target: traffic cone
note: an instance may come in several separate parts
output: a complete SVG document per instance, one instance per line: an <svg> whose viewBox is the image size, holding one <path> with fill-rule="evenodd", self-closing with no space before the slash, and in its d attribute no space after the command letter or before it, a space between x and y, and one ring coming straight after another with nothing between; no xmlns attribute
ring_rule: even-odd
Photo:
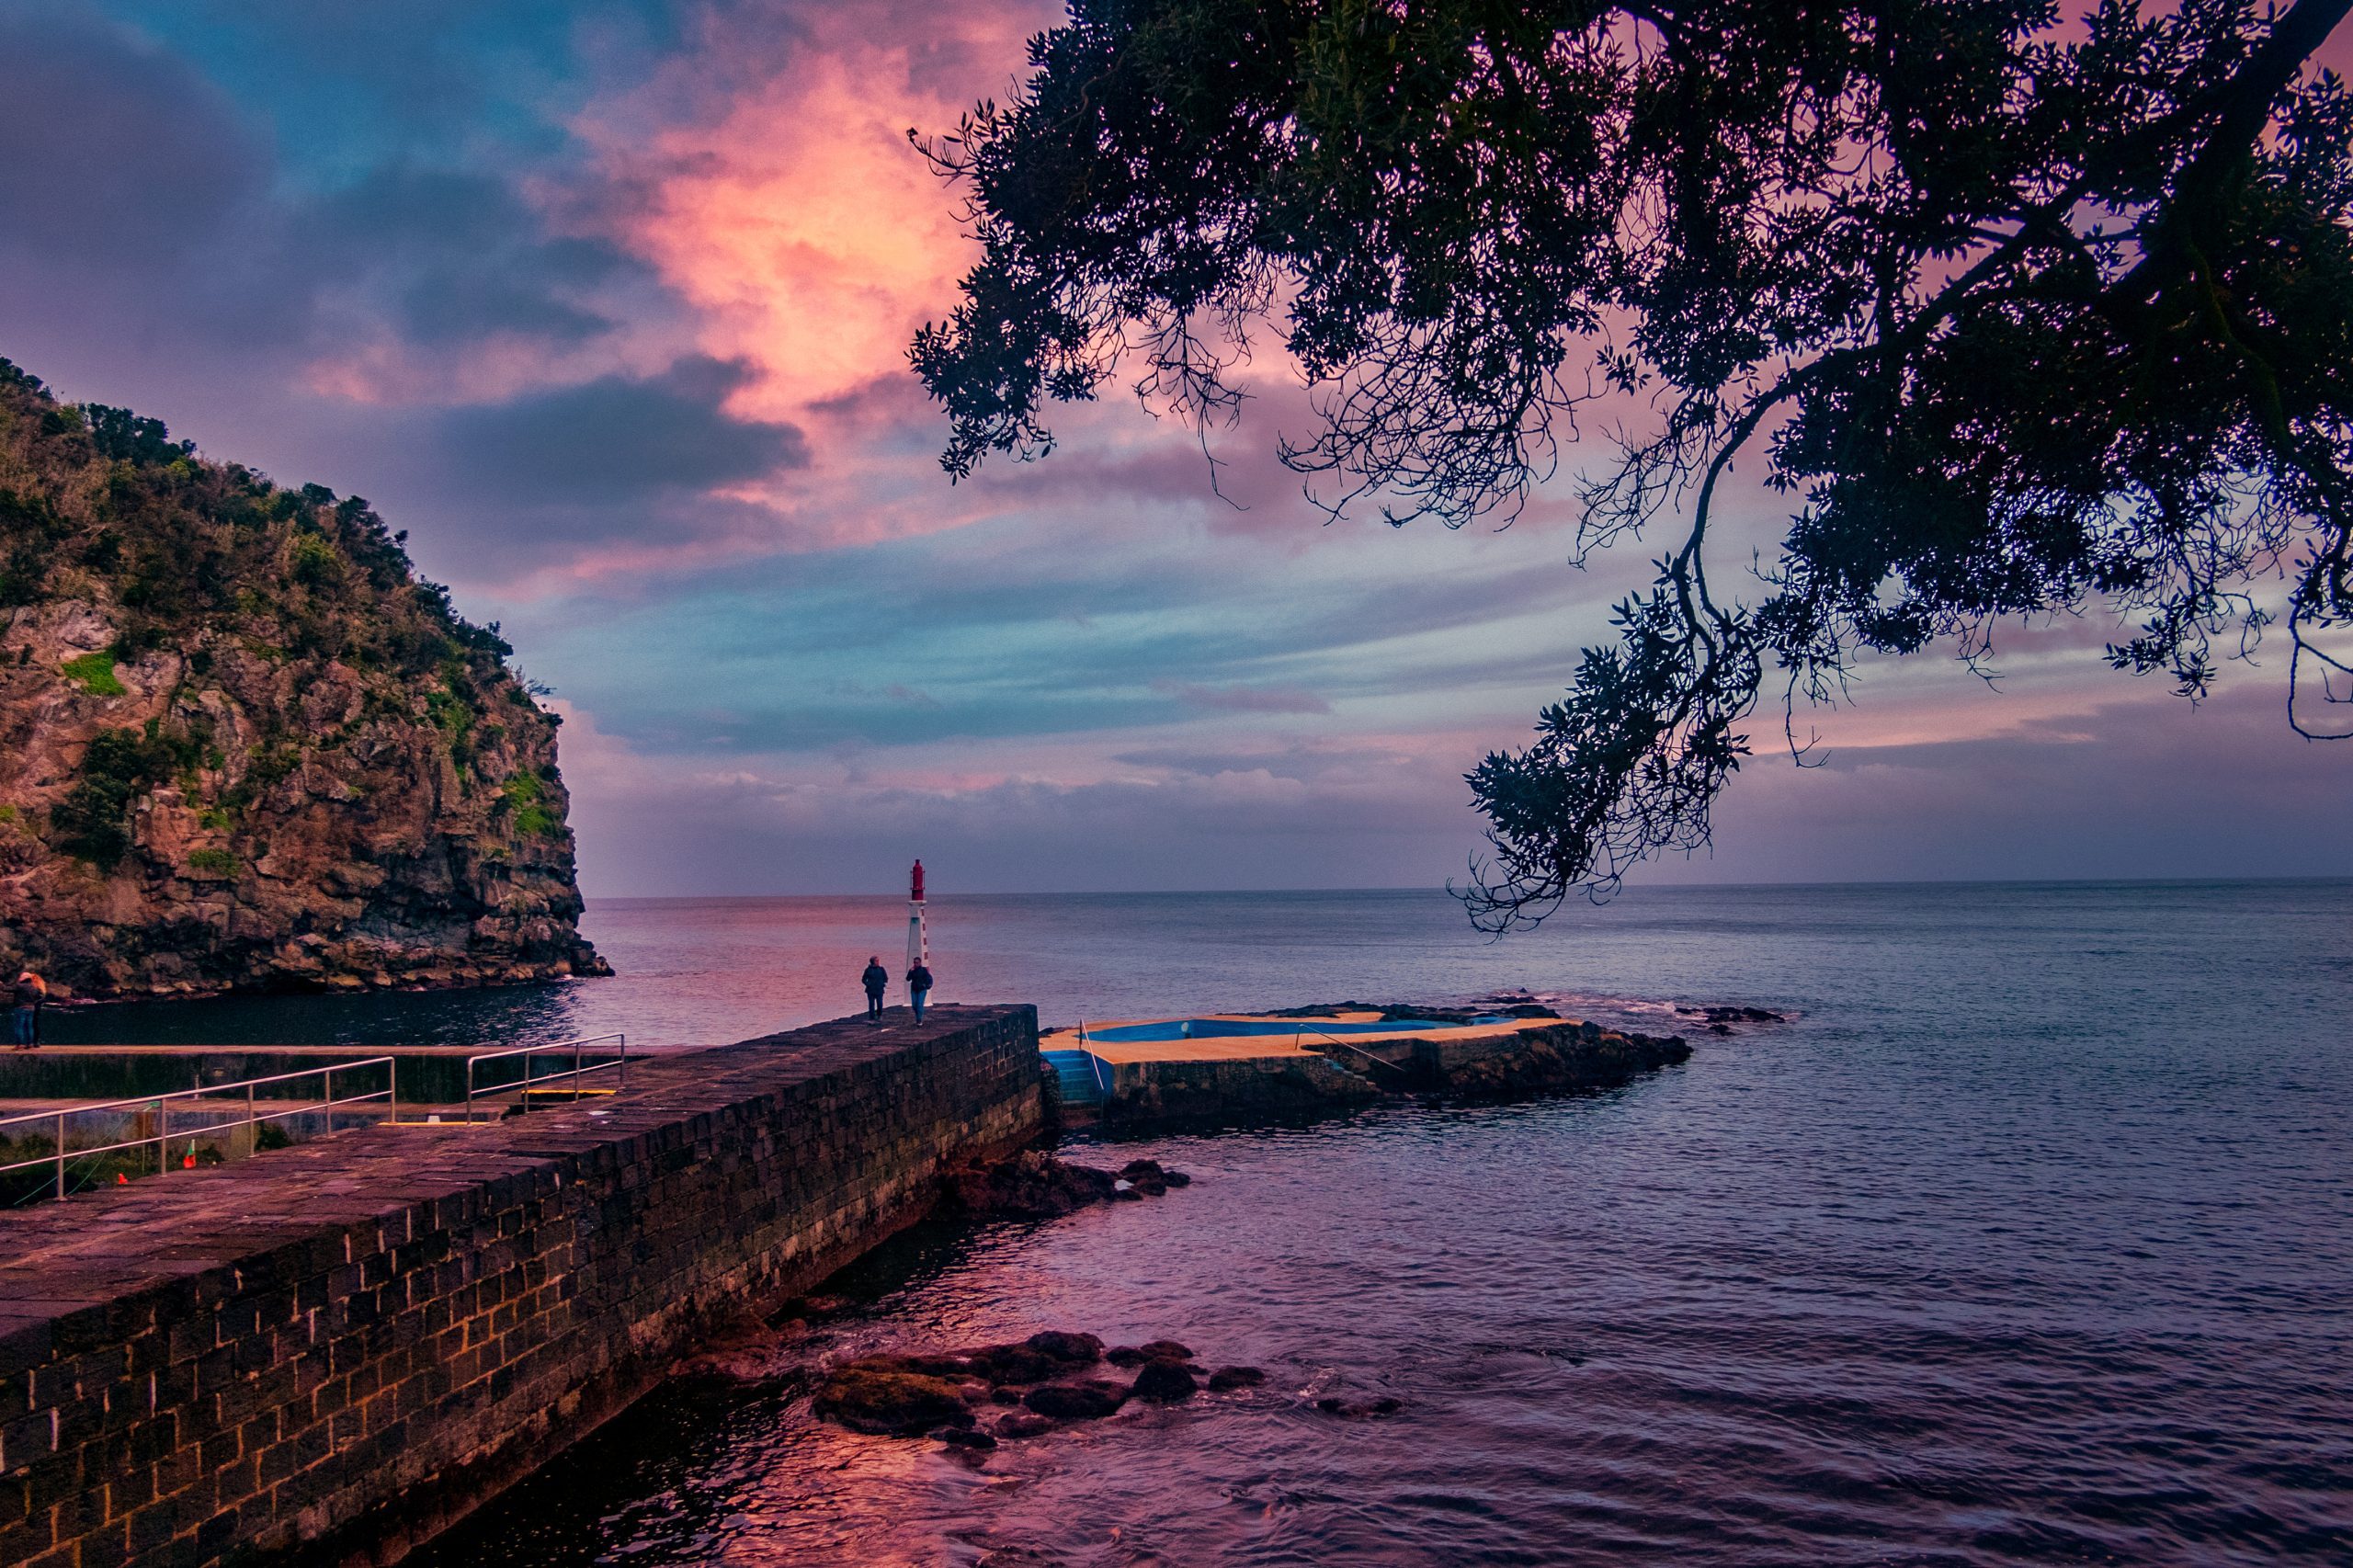
<svg viewBox="0 0 2353 1568"><path fill-rule="evenodd" d="M182 1169L192 1170L197 1168L197 1155L195 1143L191 1141L188 1144L182 1161Z"/></svg>

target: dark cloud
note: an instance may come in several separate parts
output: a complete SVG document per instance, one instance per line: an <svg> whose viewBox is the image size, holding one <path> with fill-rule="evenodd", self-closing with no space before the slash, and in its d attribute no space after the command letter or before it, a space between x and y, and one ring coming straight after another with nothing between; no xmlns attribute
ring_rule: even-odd
<svg viewBox="0 0 2353 1568"><path fill-rule="evenodd" d="M268 151L225 95L179 60L138 45L85 17L0 4L0 246L72 262L151 269L248 217L268 184Z"/></svg>
<svg viewBox="0 0 2353 1568"><path fill-rule="evenodd" d="M612 329L614 321L587 301L589 291L622 285L653 286L648 269L605 241L552 234L507 178L445 170L395 167L378 170L305 204L296 223L317 277L349 280L371 298L384 317L410 342L437 348L511 334L567 347Z"/></svg>
<svg viewBox="0 0 2353 1568"><path fill-rule="evenodd" d="M305 119L271 125L269 95L233 95L184 54L165 52L92 13L0 0L0 349L65 383L83 364L107 381L106 401L154 403L164 416L188 418L187 387L210 388L223 372L299 381L306 362L381 335L429 355L415 382L427 387L476 344L518 338L569 351L612 331L620 300L642 317L675 307L652 270L606 240L560 233L520 187L539 172L528 162L472 153L465 167L432 165L404 153L387 162L303 166ZM272 84L307 80L281 58ZM188 353L210 357L199 372L174 368Z"/></svg>
<svg viewBox="0 0 2353 1568"><path fill-rule="evenodd" d="M701 491L757 479L809 460L801 433L792 425L735 419L722 406L751 374L744 365L688 356L658 377L641 380L612 376L494 404L453 409L438 420L450 478L482 499L533 506L615 505L669 491Z"/></svg>

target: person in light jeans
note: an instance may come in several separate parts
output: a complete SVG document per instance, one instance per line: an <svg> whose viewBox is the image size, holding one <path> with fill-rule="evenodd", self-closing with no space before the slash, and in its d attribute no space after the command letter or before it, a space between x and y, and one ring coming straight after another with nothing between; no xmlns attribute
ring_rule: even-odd
<svg viewBox="0 0 2353 1568"><path fill-rule="evenodd" d="M906 977L915 1020L917 1024L921 1023L927 996L933 983L933 974L920 960L908 971Z"/></svg>

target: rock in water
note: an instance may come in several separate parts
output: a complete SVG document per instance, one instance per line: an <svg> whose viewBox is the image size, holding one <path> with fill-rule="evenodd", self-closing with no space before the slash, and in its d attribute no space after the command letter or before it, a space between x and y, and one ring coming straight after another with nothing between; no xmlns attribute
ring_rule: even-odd
<svg viewBox="0 0 2353 1568"><path fill-rule="evenodd" d="M576 928L581 907L551 715L506 664L506 643L456 616L444 589L414 577L401 542L363 502L313 486L285 490L243 467L202 460L156 422L113 408L59 404L35 379L0 361L0 969L28 965L77 996L182 995L248 987L335 989L483 984L608 972Z"/></svg>
<svg viewBox="0 0 2353 1568"><path fill-rule="evenodd" d="M929 1437L950 1447L985 1452L997 1447L997 1440L994 1436L971 1427L946 1426L929 1432Z"/></svg>
<svg viewBox="0 0 2353 1568"><path fill-rule="evenodd" d="M1147 1196L1163 1196L1168 1189L1166 1173L1157 1161L1140 1159L1129 1163L1117 1174L1120 1179L1131 1185L1135 1190Z"/></svg>
<svg viewBox="0 0 2353 1568"><path fill-rule="evenodd" d="M1059 1419L1092 1419L1110 1416L1121 1407L1130 1392L1120 1385L1097 1380L1065 1383L1050 1383L1031 1390L1024 1398L1025 1406L1036 1414Z"/></svg>
<svg viewBox="0 0 2353 1568"><path fill-rule="evenodd" d="M941 1174L943 1208L975 1218L1051 1218L1115 1197L1115 1178L1107 1172L1063 1162L1036 1150L1025 1150L1007 1159L988 1164L960 1165Z"/></svg>
<svg viewBox="0 0 2353 1568"><path fill-rule="evenodd" d="M853 1366L836 1369L818 1387L813 1403L817 1415L857 1431L879 1435L916 1436L942 1427L970 1426L974 1421L956 1382L920 1373L875 1369Z"/></svg>
<svg viewBox="0 0 2353 1568"><path fill-rule="evenodd" d="M1263 1384L1267 1376L1261 1369L1248 1366L1231 1366L1218 1369L1208 1379L1208 1387L1213 1392L1223 1392Z"/></svg>
<svg viewBox="0 0 2353 1568"><path fill-rule="evenodd" d="M1102 1358L1104 1346L1101 1338L1090 1334L1063 1331L1042 1331L1033 1335L1024 1343L1028 1348L1062 1362L1075 1366L1090 1365Z"/></svg>
<svg viewBox="0 0 2353 1568"><path fill-rule="evenodd" d="M1155 1339L1140 1346L1116 1347L1108 1352L1105 1358L1118 1366L1138 1366L1155 1359L1190 1360L1194 1354L1189 1347L1170 1339Z"/></svg>
<svg viewBox="0 0 2353 1568"><path fill-rule="evenodd" d="M1198 1392L1199 1384L1191 1370L1183 1361L1172 1358L1148 1360L1138 1372L1131 1390L1134 1397L1159 1402L1175 1402L1188 1398Z"/></svg>

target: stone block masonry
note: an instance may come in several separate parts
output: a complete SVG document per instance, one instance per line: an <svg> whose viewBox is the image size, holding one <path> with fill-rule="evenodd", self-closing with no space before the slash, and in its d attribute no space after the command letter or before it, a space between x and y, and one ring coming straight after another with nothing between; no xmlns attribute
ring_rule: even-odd
<svg viewBox="0 0 2353 1568"><path fill-rule="evenodd" d="M884 1030L848 1021L631 1064L629 1092L480 1128L380 1127L0 1218L0 1563L78 1568L129 1563L390 1562L633 1401L702 1335L804 1289L929 1209L942 1163L1004 1153L1036 1135L1042 1109L1033 1008L938 1006L919 1029L898 1009Z"/></svg>

